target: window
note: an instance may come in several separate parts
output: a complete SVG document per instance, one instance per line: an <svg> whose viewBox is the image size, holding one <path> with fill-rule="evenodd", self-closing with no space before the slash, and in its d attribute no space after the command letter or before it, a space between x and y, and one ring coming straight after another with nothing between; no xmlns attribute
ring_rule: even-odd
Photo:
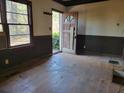
<svg viewBox="0 0 124 93"><path fill-rule="evenodd" d="M0 6L0 32L3 32L3 30L1 18L1 4Z"/></svg>
<svg viewBox="0 0 124 93"><path fill-rule="evenodd" d="M9 34L10 46L16 46L26 44L30 44L31 40L30 41L31 37L31 31L30 33L31 27L30 29L31 25L29 22L30 17L29 17L28 13L29 15L28 10L28 5L26 4L21 3L8 0L6 0L6 7L7 23L9 31Z"/></svg>
<svg viewBox="0 0 124 93"><path fill-rule="evenodd" d="M0 35L4 35L4 36L7 40L7 47L12 47L24 45L31 44L32 30L32 19L31 12L32 14L31 7L31 2L27 0L0 0Z"/></svg>
<svg viewBox="0 0 124 93"><path fill-rule="evenodd" d="M0 32L3 32L3 29L1 19L1 15L0 17Z"/></svg>

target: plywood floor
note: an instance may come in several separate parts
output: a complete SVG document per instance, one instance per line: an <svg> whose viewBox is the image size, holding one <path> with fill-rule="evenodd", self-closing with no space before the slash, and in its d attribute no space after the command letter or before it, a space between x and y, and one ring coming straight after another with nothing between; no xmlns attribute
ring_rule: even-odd
<svg viewBox="0 0 124 93"><path fill-rule="evenodd" d="M123 88L124 87L113 83L112 82L112 71L113 67L112 65L107 63L107 58L103 57L93 56L78 56L69 54L65 54L61 53L53 56L49 59L47 60L43 60L41 59L38 61L44 63L40 65L25 72L24 72L12 77L6 81L2 82L0 85L0 93L118 93L119 90ZM120 93L124 93L124 92L120 92Z"/></svg>

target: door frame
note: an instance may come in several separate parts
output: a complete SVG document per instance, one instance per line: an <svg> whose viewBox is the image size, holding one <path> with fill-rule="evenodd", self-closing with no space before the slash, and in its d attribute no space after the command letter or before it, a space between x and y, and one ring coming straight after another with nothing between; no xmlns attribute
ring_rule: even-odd
<svg viewBox="0 0 124 93"><path fill-rule="evenodd" d="M74 40L74 47L73 45L74 49L74 50L69 49L65 48L62 48L63 52L74 54L76 54L76 48L77 44L76 46L77 40L78 28L78 16L79 18L78 12L65 12L68 13L77 13L76 18L77 19L76 24L75 32L75 36L73 36ZM64 19L63 22L64 24ZM64 14L63 13L63 15L64 15ZM64 29L63 28L63 30L64 30ZM62 33L62 35L63 35L63 34ZM63 40L62 39L62 41L63 41Z"/></svg>
<svg viewBox="0 0 124 93"><path fill-rule="evenodd" d="M65 12L52 8L51 11L53 12L54 11L59 13L62 14L62 16L61 21L59 25L60 25L60 33L59 31L60 35L60 43L59 41L60 48L58 52L56 53L62 52L62 48L63 44L62 40L62 36L63 24L62 26L63 22L63 14ZM52 50L53 52L53 48L52 46ZM52 31L53 33L53 30Z"/></svg>

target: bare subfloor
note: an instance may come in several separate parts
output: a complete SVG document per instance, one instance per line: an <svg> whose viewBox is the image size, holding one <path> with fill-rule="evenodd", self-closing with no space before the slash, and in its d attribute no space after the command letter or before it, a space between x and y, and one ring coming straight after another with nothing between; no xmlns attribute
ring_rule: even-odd
<svg viewBox="0 0 124 93"><path fill-rule="evenodd" d="M12 77L6 81L0 84L0 93L118 93L118 92L120 89L120 85L119 85L112 83L112 72L113 66L107 62L109 58L105 57L93 56L78 56L69 54L65 54L61 53L53 56L49 59L44 62L40 65L27 71ZM42 59L38 61L40 62L44 61ZM124 92L119 92L122 93Z"/></svg>

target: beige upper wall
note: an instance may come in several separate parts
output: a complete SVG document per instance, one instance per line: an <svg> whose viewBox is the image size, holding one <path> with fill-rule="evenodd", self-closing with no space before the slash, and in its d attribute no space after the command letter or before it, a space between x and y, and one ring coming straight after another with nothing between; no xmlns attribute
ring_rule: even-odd
<svg viewBox="0 0 124 93"><path fill-rule="evenodd" d="M79 29L78 34L94 35L105 36L115 36L124 37L124 9L123 11L124 7L124 0L109 0L111 1L107 1L98 3L89 4L85 5L79 5L74 7L70 7L69 6L68 11L79 11L79 23L78 27ZM118 22L121 25L117 26Z"/></svg>
<svg viewBox="0 0 124 93"><path fill-rule="evenodd" d="M47 35L51 35L52 31L48 29L52 26L52 16L42 14L44 13L42 12L50 12L51 14L51 9L53 8L61 11L65 11L65 7L51 0L29 0L32 1L33 15L33 26L34 30L33 28L34 34L34 36L40 36Z"/></svg>

